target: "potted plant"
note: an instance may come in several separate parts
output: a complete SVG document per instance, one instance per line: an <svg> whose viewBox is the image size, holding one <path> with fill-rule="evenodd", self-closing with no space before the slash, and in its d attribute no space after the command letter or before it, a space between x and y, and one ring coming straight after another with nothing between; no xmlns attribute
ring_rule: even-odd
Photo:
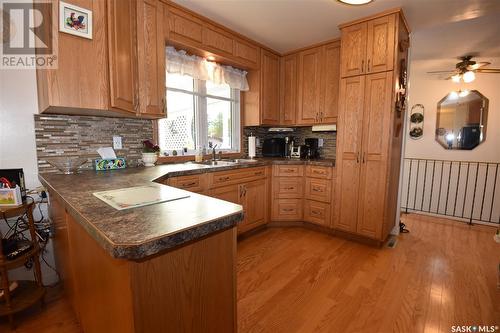
<svg viewBox="0 0 500 333"><path fill-rule="evenodd" d="M154 166L158 158L158 154L160 150L159 146L154 144L151 140L146 140L142 142L143 147L142 154L142 162L143 160L145 166Z"/></svg>

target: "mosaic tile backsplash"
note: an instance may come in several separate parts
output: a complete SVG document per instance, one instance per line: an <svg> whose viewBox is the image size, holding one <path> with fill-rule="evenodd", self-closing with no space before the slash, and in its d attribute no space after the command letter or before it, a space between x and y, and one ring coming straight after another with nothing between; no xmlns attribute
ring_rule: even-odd
<svg viewBox="0 0 500 333"><path fill-rule="evenodd" d="M260 146L256 147L256 153L257 157L262 156L262 146L264 139L269 138L278 137L293 136L296 140L296 144L301 145L305 144L305 138L320 138L324 139L324 146L320 149L321 158L330 159L336 159L336 132L312 132L312 127L295 127L293 132L282 133L268 132L268 127L245 127L243 133L243 149L247 157L248 153L248 137L252 132L254 136L260 139Z"/></svg>
<svg viewBox="0 0 500 333"><path fill-rule="evenodd" d="M141 157L142 141L153 137L153 131L152 120L121 118L57 115L42 115L38 114L34 116L35 122L35 131L39 172L56 172L55 168L46 162L46 158L60 156L75 156L84 157L89 160L82 168L92 169L93 165L93 160L99 156L96 150L101 147L112 147L112 139L114 135L122 137L122 149L116 151L117 157L125 157L129 166L136 166Z"/></svg>

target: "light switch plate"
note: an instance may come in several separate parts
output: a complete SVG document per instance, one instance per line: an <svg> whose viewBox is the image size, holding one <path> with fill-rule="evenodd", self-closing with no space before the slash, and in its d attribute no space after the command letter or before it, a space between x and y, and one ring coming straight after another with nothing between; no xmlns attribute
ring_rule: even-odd
<svg viewBox="0 0 500 333"><path fill-rule="evenodd" d="M324 145L324 139L323 138L319 138L318 142L318 146L321 147L325 146Z"/></svg>
<svg viewBox="0 0 500 333"><path fill-rule="evenodd" d="M122 137L120 136L113 136L113 149L117 150L118 149L122 149Z"/></svg>

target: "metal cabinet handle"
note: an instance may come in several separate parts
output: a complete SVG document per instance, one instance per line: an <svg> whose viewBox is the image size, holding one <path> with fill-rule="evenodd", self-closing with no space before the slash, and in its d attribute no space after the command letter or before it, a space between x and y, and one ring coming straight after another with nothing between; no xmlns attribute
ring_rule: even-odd
<svg viewBox="0 0 500 333"><path fill-rule="evenodd" d="M188 183L182 183L181 186L186 187L192 186L197 184L195 183L197 182L192 182Z"/></svg>
<svg viewBox="0 0 500 333"><path fill-rule="evenodd" d="M254 175L263 175L263 172L261 171L257 171L259 172L255 172Z"/></svg>
<svg viewBox="0 0 500 333"><path fill-rule="evenodd" d="M321 215L321 213L317 211L313 210L311 212L312 215Z"/></svg>
<svg viewBox="0 0 500 333"><path fill-rule="evenodd" d="M361 73L365 72L364 71L364 60L363 58L361 65Z"/></svg>
<svg viewBox="0 0 500 333"><path fill-rule="evenodd" d="M363 152L362 163L365 163L365 152Z"/></svg>
<svg viewBox="0 0 500 333"><path fill-rule="evenodd" d="M314 187L311 189L315 192L323 192L320 188L316 187Z"/></svg>
<svg viewBox="0 0 500 333"><path fill-rule="evenodd" d="M287 190L293 190L296 188L294 187L287 187L283 189Z"/></svg>
<svg viewBox="0 0 500 333"><path fill-rule="evenodd" d="M370 59L368 59L367 70L367 72L370 72Z"/></svg>
<svg viewBox="0 0 500 333"><path fill-rule="evenodd" d="M356 162L359 163L360 161L360 155L359 151L356 155Z"/></svg>
<svg viewBox="0 0 500 333"><path fill-rule="evenodd" d="M291 212L295 210L292 208L286 208L282 210L286 212Z"/></svg>
<svg viewBox="0 0 500 333"><path fill-rule="evenodd" d="M230 177L228 176L224 177L219 177L219 181L226 181L230 179Z"/></svg>

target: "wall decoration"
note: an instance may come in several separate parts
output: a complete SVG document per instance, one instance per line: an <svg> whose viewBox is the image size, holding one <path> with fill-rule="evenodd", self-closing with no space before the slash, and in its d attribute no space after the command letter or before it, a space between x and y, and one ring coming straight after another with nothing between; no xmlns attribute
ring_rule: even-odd
<svg viewBox="0 0 500 333"><path fill-rule="evenodd" d="M82 37L92 39L92 12L93 11L60 1L59 6L59 31L62 32Z"/></svg>
<svg viewBox="0 0 500 333"><path fill-rule="evenodd" d="M418 139L422 138L423 134L424 118L424 113L425 107L421 104L416 104L412 106L410 113L410 129L409 134L412 139Z"/></svg>

